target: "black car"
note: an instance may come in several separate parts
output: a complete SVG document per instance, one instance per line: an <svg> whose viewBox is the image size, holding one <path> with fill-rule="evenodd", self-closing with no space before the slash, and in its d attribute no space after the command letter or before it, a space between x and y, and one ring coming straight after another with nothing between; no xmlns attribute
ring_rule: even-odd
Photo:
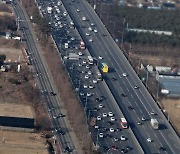
<svg viewBox="0 0 180 154"><path fill-rule="evenodd" d="M114 81L118 80L114 77L110 78Z"/></svg>
<svg viewBox="0 0 180 154"><path fill-rule="evenodd" d="M134 149L132 147L128 146L126 146L126 148L128 151Z"/></svg>
<svg viewBox="0 0 180 154"><path fill-rule="evenodd" d="M129 111L130 110L132 110L135 109L131 106L128 106Z"/></svg>
<svg viewBox="0 0 180 154"><path fill-rule="evenodd" d="M121 95L122 97L126 97L127 95L123 93Z"/></svg>
<svg viewBox="0 0 180 154"><path fill-rule="evenodd" d="M104 152L108 151L110 149L108 147L104 146L102 148Z"/></svg>
<svg viewBox="0 0 180 154"><path fill-rule="evenodd" d="M95 101L98 102L101 100L98 98L96 98Z"/></svg>
<svg viewBox="0 0 180 154"><path fill-rule="evenodd" d="M65 151L63 152L72 152L72 151L69 147L65 147Z"/></svg>
<svg viewBox="0 0 180 154"><path fill-rule="evenodd" d="M165 148L161 146L160 148L159 146L159 150L162 151L166 151L166 149Z"/></svg>
<svg viewBox="0 0 180 154"><path fill-rule="evenodd" d="M52 96L56 96L57 94L53 92L50 92L51 97Z"/></svg>

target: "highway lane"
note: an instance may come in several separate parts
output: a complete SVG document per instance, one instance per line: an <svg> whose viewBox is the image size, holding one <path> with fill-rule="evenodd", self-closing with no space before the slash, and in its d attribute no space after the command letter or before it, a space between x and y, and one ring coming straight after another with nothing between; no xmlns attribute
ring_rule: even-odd
<svg viewBox="0 0 180 154"><path fill-rule="evenodd" d="M50 96L49 92L53 91L53 89L47 76L47 73L40 58L38 51L32 36L29 25L25 22L26 19L23 13L22 12L21 8L18 3L17 4L14 9L15 9L16 14L21 18L19 19L23 19L23 21L20 26L28 28L28 29L23 31L24 35L24 37L26 40L26 45L29 53L30 52L31 52L30 57L33 58L32 63L34 64L38 77L41 88L42 86L43 98L44 96L47 101L47 104L48 108L54 108L59 105L59 103L57 99L57 97L54 97ZM67 127L63 118L58 119L58 120L53 118L54 113L55 114L59 114L61 109L57 108L56 109L51 111L50 115L51 115L52 124L53 124L55 128L67 128ZM74 150L76 149L75 148L71 139L71 137L68 132L64 135L63 136L58 134L58 132L55 132L58 139L59 140L63 143L62 147L64 148L67 146L74 149ZM77 153L75 151L73 153ZM47 92L49 93L46 93Z"/></svg>
<svg viewBox="0 0 180 154"><path fill-rule="evenodd" d="M97 29L101 32L101 34L96 34L97 40L95 40L96 44L97 47L100 43L103 47L104 45L103 49L99 50L95 49L96 53L94 53L94 55L98 55L99 54L104 55L105 55L105 59L106 59L108 64L111 66L112 60L113 59L114 64L112 64L116 71L116 73L112 73L117 77L121 77L123 72L128 72L126 73L130 75L127 79L123 79L123 82L119 81L118 83L122 85L123 89L127 91L127 93L131 93L130 98L128 97L129 101L132 102L136 102L135 107L137 111L137 115L133 118L137 119L143 117L138 113L142 113L146 116L149 117L149 113L153 110L158 113L158 120L168 126L168 129L160 130L155 132L151 127L149 123L150 122L146 122L146 126L138 129L141 129L142 138L142 136L146 136L143 141L141 138L141 143L145 143L148 141L145 141L148 135L152 137L152 138L156 140L156 145L153 146L149 145L152 152L157 150L157 148L161 145L157 144L157 143L163 144L167 149L167 151L172 151L170 152L174 153L179 150L178 149L175 144L179 142L179 140L165 119L164 116L158 108L139 80L132 69L127 62L125 58L110 37L108 33L104 28L104 25L97 19L96 15L92 15L92 11L91 9L88 13L88 6L85 5L81 6L80 4L84 4L80 2L81 3L76 6L80 7L78 8L83 11L84 16L87 16L90 20L90 21L100 25L101 28ZM175 136L176 140L174 140L166 135L167 133L172 134ZM106 37L102 39L102 33L104 33L104 32L108 34L108 37ZM81 18L79 15L77 21L80 25L82 23ZM140 86L140 89L136 90L134 89L134 85L136 85ZM69 11L73 11L73 14L75 14L75 9L73 10L67 10ZM114 86L118 84L113 84L110 80L109 82ZM120 89L118 88L114 88L116 89L112 91L116 91ZM86 7L86 12L82 10ZM130 113L126 113L126 115L131 115ZM119 100L119 104L123 104ZM150 151L146 148L147 152L149 152ZM72 17L76 18L76 15ZM100 53L96 54L98 51ZM123 109L124 107L125 106L121 107ZM101 52L99 51L103 51L103 53ZM134 119L132 122L135 121ZM153 147L156 146L156 148ZM124 83L123 85L121 84ZM127 102L122 102L125 103Z"/></svg>

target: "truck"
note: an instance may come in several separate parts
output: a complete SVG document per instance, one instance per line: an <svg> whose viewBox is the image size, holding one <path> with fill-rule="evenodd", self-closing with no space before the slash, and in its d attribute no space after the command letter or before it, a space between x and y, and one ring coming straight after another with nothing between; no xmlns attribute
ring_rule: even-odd
<svg viewBox="0 0 180 154"><path fill-rule="evenodd" d="M159 121L158 123L157 119L151 118L151 121L150 121L153 128L154 129L158 129L159 127Z"/></svg>
<svg viewBox="0 0 180 154"><path fill-rule="evenodd" d="M47 11L49 15L50 14L52 13L52 7L47 7Z"/></svg>

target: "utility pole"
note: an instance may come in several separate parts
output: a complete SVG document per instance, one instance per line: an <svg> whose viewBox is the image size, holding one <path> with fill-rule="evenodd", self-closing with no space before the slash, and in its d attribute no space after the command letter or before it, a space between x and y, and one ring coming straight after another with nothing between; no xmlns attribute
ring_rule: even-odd
<svg viewBox="0 0 180 154"><path fill-rule="evenodd" d="M123 28L122 35L121 39L122 37L121 42L121 50L123 46L124 33L124 26L125 22L125 18L124 16L123 23Z"/></svg>

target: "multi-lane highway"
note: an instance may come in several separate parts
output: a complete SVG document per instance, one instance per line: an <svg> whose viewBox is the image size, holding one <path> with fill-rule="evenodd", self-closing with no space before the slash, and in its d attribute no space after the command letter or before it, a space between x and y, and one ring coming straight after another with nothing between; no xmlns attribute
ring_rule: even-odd
<svg viewBox="0 0 180 154"><path fill-rule="evenodd" d="M179 138L169 123L144 86L141 82L132 68L118 47L97 15L92 8L86 1L82 0L75 1L71 1L61 0L74 22L77 28L83 39L88 46L88 48L93 57L97 57L102 56L111 69L115 72L110 72L107 76L108 80L114 77L118 80L117 81L107 80L106 81L119 106L125 115L130 124L131 127L139 142L143 148L146 153L162 153L160 152L169 153L178 153L180 150L180 142ZM160 126L159 130L154 130L150 124L150 120L151 116L159 120ZM93 41L94 42L89 42L88 36L85 35L88 30L88 27L91 27L91 23L94 23L95 27L98 32L90 32L90 35ZM128 106L132 106L134 109L130 110L129 111ZM121 93L124 93L128 96L122 97ZM82 17L86 17L86 21L82 21ZM127 77L123 76L123 72L127 74ZM148 138L151 138L152 142L147 141ZM149 114L153 111L156 115ZM141 121L144 116L146 120ZM143 123L140 125L137 123L139 122Z"/></svg>
<svg viewBox="0 0 180 154"><path fill-rule="evenodd" d="M61 111L59 101L60 101L57 96L52 96L54 91L54 88L52 87L50 79L41 56L39 52L32 33L31 31L31 27L27 21L28 20L27 16L19 3L17 2L18 3L13 3L14 11L16 15L19 19L21 21L20 24L20 29L22 29L23 37L24 40L26 40L25 42L28 55L29 55L33 65L34 65L36 75L37 75L39 82L39 86L41 90L42 94L43 99L44 97L46 107L51 119L51 123L53 127L53 130L54 136L57 140L59 151L60 152L66 152L71 151L75 154L78 153L74 144L74 142L72 139L70 131L72 129L67 127L66 119L65 115Z"/></svg>
<svg viewBox="0 0 180 154"><path fill-rule="evenodd" d="M122 152L137 153L143 153L141 148L135 137L130 129L124 129L124 130L120 128L120 117L123 117L112 95L104 81L97 81L97 66L89 64L87 58L88 54L89 55L87 50L80 50L79 46L81 38L78 33L76 29L74 29L72 25L72 21L67 14L65 8L61 5L54 1L48 2L37 1L41 9L42 14L49 18L49 23L51 26L52 31L52 35L56 43L58 49L62 58L67 56L71 53L75 53L80 55L80 59L72 60L65 60L65 64L73 83L75 89L76 89L87 116L88 120L87 123L89 124L93 116L96 120L95 126L89 126L91 133L92 137L94 141L95 148L99 148L103 151L109 153L118 153ZM53 8L53 11L48 14L46 8L49 6ZM68 47L64 45L68 43ZM88 36L88 33L85 34ZM111 102L111 104L108 103Z"/></svg>

